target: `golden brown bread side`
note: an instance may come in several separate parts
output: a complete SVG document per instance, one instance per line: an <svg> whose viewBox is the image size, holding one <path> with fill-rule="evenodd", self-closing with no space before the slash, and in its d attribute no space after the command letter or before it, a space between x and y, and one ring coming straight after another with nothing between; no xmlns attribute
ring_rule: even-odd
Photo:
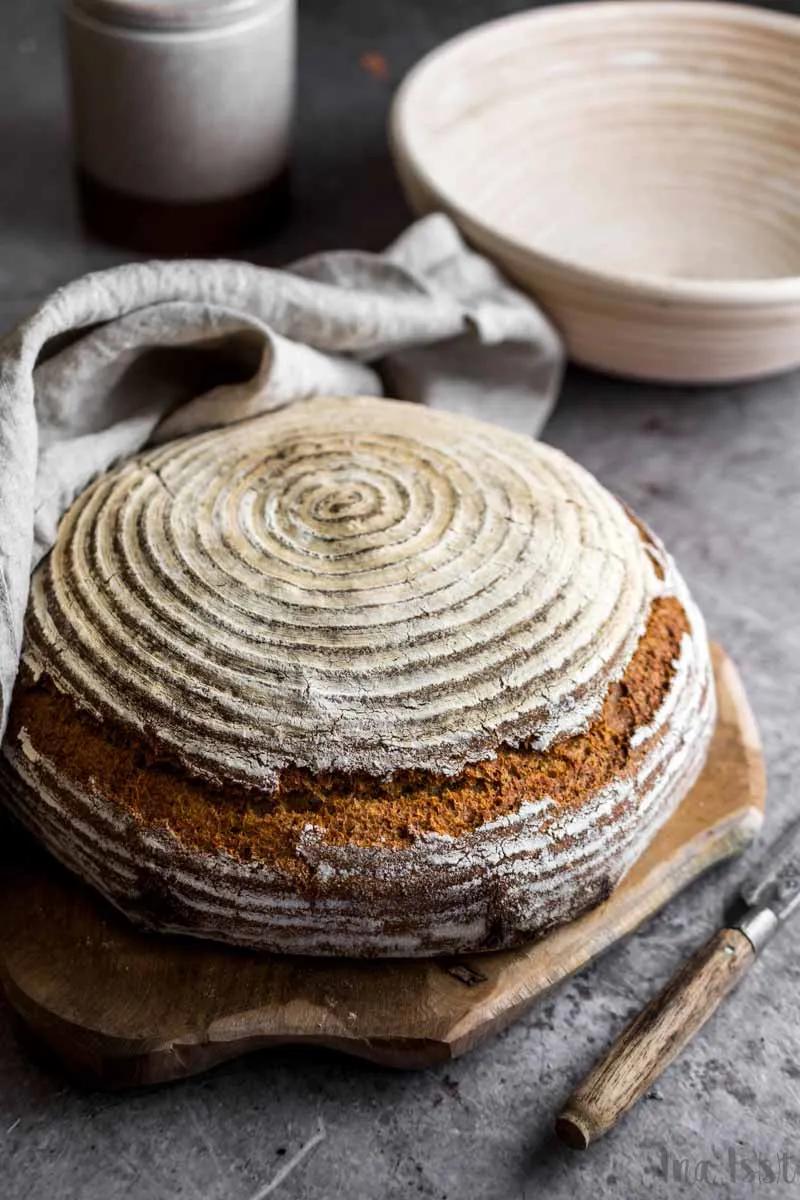
<svg viewBox="0 0 800 1200"><path fill-rule="evenodd" d="M330 843L405 847L424 832L455 838L516 810L531 797L547 794L555 801L553 814L579 810L590 795L616 778L634 773L643 753L630 746L636 729L651 722L668 691L688 623L684 610L674 596L655 600L647 628L621 681L611 685L599 717L586 730L543 751L501 746L495 758L472 764L457 776L405 771L386 779L368 775L316 774L300 769L284 770L276 789L216 788L187 774L179 765L159 759L151 748L122 729L103 727L76 707L46 679L17 685L9 725L10 740L24 736L32 747L44 747L55 768L82 790L95 789L144 825L169 831L185 848L202 853L224 852L244 862L259 860L287 871L300 883L309 877L308 865L296 852L305 825L311 818Z"/></svg>
<svg viewBox="0 0 800 1200"><path fill-rule="evenodd" d="M226 431L151 450L89 488L65 518L53 554L34 574L23 658L0 774L8 804L57 856L139 923L281 952L357 955L430 954L510 946L601 901L677 805L703 765L716 710L703 620L661 544L588 474L550 447L480 424L391 402L318 401Z"/></svg>

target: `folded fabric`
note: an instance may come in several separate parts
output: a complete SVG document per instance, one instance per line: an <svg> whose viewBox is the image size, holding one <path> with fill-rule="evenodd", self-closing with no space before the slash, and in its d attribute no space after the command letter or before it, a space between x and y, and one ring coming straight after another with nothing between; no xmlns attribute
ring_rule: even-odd
<svg viewBox="0 0 800 1200"><path fill-rule="evenodd" d="M0 356L0 734L4 729L17 668L30 571L53 542L60 516L91 479L142 446L242 420L314 395L383 394L468 412L535 435L543 427L558 392L563 358L560 339L544 315L485 259L469 250L448 218L437 213L414 224L381 256L352 250L319 254L279 271L235 261L186 261L135 263L91 274L59 289L1 342Z"/></svg>

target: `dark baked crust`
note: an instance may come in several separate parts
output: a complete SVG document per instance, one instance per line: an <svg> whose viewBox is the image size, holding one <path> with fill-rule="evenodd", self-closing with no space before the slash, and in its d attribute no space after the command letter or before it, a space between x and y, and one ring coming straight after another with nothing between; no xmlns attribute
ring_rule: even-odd
<svg viewBox="0 0 800 1200"><path fill-rule="evenodd" d="M641 796L655 792L666 764L653 749L670 731L662 727L640 740L676 687L676 665L691 630L681 602L671 595L654 600L647 628L621 681L610 688L600 715L584 733L562 740L546 751L502 748L495 759L472 765L456 778L410 771L385 780L362 775L313 777L302 771L287 772L276 792L212 788L168 763L154 761L146 745L110 728L101 729L45 680L19 682L13 704L3 777L9 802L19 815L66 863L94 882L138 923L275 949L310 950L315 953L428 953L509 946L604 900L636 850L672 809L703 763L713 702L709 677L699 696L696 751L651 811ZM531 908L513 877L496 872L497 846L526 828L549 847L564 880ZM203 877L214 891L215 874L239 899L216 919L198 913L195 902L205 909ZM56 818L26 781L26 768L57 795L61 813ZM584 818L601 844L599 854L589 856L570 824ZM263 908L265 894L296 922L288 931ZM330 905L357 914L326 934ZM461 926L456 892L468 911L477 894L480 916ZM618 788L619 800L599 811L597 798ZM436 848L446 843L455 851L436 866ZM539 803L545 806L530 820L522 814ZM362 921L375 913L372 937ZM644 768L644 788L633 785ZM508 862L519 854L516 841Z"/></svg>
<svg viewBox="0 0 800 1200"><path fill-rule="evenodd" d="M187 849L204 853L225 852L245 862L263 861L302 879L309 868L296 849L307 823L317 826L328 843L406 847L424 833L456 838L519 808L522 803L547 795L555 801L554 813L578 810L590 795L624 773L635 771L642 753L632 752L631 739L636 729L651 722L669 689L688 619L676 597L656 598L646 630L621 681L611 685L601 712L585 733L562 739L547 750L501 747L495 758L469 765L458 777L409 770L384 779L362 773L315 775L301 768L284 771L276 789L216 788L189 775L183 767L156 758L146 742L110 725L101 727L47 680L18 683L10 715L9 736L13 741L23 729L34 747L46 746L50 762L82 791L94 789L145 826L166 831Z"/></svg>
<svg viewBox="0 0 800 1200"><path fill-rule="evenodd" d="M714 695L703 621L664 549L595 479L557 450L486 424L417 406L366 398L319 398L234 427L150 449L94 482L65 514L53 551L33 575L18 689L2 771L11 807L56 855L139 923L272 950L314 954L419 955L507 946L570 918L603 897L684 795L702 765L713 727Z"/></svg>

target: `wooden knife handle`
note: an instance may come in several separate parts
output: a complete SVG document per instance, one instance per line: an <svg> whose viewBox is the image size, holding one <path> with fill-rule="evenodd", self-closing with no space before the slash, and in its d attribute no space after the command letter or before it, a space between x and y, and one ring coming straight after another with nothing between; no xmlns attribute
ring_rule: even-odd
<svg viewBox="0 0 800 1200"><path fill-rule="evenodd" d="M715 934L686 964L621 1034L602 1061L597 1064L572 1095L556 1121L556 1131L561 1140L574 1148L583 1149L614 1126L617 1121L650 1087L713 1013L723 998L736 984L752 963L755 953L752 944L740 930L727 928Z"/></svg>

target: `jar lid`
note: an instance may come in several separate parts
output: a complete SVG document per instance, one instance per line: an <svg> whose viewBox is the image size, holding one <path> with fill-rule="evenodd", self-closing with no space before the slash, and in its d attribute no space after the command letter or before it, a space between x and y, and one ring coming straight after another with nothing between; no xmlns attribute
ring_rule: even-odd
<svg viewBox="0 0 800 1200"><path fill-rule="evenodd" d="M277 0L69 0L67 7L74 13L90 17L113 25L144 30L190 30L223 26L239 19L274 7Z"/></svg>

